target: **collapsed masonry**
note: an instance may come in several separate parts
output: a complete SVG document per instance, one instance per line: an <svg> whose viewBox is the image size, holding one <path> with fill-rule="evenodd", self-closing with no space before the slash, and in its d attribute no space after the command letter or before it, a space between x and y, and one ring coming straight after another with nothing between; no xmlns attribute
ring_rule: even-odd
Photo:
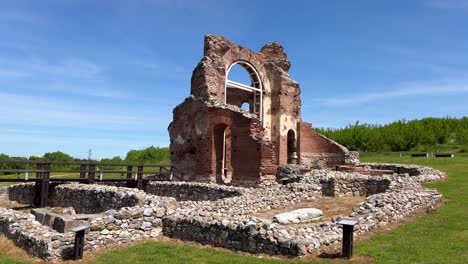
<svg viewBox="0 0 468 264"><path fill-rule="evenodd" d="M221 36L206 35L204 42L204 55L193 72L191 83L191 95L173 110L173 122L169 125L171 159L172 165L182 173L184 180L191 181L228 182L241 185L252 185L269 182L275 180L277 165L298 164L313 167L318 165L332 167L336 165L357 163L357 154L313 131L310 123L302 122L300 113L301 109L300 88L298 83L291 79L288 72L291 65L281 45L275 42L264 46L259 53L232 43ZM240 65L248 72L251 82L250 86L227 79L233 65ZM240 109L244 103L248 103L248 110Z"/></svg>

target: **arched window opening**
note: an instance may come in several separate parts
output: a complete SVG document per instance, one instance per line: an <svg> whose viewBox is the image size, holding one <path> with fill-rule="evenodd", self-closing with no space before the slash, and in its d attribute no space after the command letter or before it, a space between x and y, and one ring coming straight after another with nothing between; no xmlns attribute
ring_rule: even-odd
<svg viewBox="0 0 468 264"><path fill-rule="evenodd" d="M242 109L246 111L250 111L250 103L248 102L243 102L241 106L241 110Z"/></svg>
<svg viewBox="0 0 468 264"><path fill-rule="evenodd" d="M228 79L235 82L248 86L252 86L252 82L250 76L248 72L244 67L239 64L234 64L231 68L228 74Z"/></svg>
<svg viewBox="0 0 468 264"><path fill-rule="evenodd" d="M293 130L289 130L287 136L287 158L288 164L297 164L297 160L296 141L295 133Z"/></svg>
<svg viewBox="0 0 468 264"><path fill-rule="evenodd" d="M225 89L225 103L238 106L238 107L256 114L261 121L263 118L263 94L262 85L258 74L254 67L249 63L245 61L238 61L232 65L227 71ZM244 103L248 103L248 109L244 108Z"/></svg>

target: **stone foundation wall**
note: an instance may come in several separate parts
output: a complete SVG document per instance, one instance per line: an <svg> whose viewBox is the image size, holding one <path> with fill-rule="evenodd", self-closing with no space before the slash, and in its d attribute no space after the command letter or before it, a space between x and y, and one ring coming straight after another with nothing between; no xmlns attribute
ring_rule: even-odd
<svg viewBox="0 0 468 264"><path fill-rule="evenodd" d="M398 164L374 163L361 163L358 165L364 166L368 166L372 169L385 170L391 170L398 174L407 174L415 179L420 182L429 182L434 181L441 180L446 178L446 174L438 170L431 168L432 167L414 165Z"/></svg>
<svg viewBox="0 0 468 264"><path fill-rule="evenodd" d="M9 197L8 187L0 187L0 199L8 199Z"/></svg>
<svg viewBox="0 0 468 264"><path fill-rule="evenodd" d="M15 243L19 247L25 250L31 255L37 257L47 260L55 260L63 258L69 258L71 255L73 250L74 236L72 233L65 234L61 234L43 225L36 221L33 215L11 210L13 209L0 208L0 232Z"/></svg>
<svg viewBox="0 0 468 264"><path fill-rule="evenodd" d="M134 189L95 185L73 184L65 184L54 188L53 199L61 200L52 202L61 206L73 206L78 211L94 211L87 206L96 206L101 209L109 207L109 202L114 201L118 209L110 209L100 215L94 215L90 221L90 231L86 233L85 250L90 250L127 243L138 240L154 238L161 235L162 223L162 218L175 212L178 205L176 199L169 197L159 197L151 195L147 195L143 192ZM31 255L51 261L70 258L72 253L74 242L74 234L70 232L61 234L37 221L34 215L0 207L0 232L10 239L19 247L24 249ZM17 200L27 200L20 196L21 190L28 190L34 184L21 184L17 186L10 186L9 189ZM86 199L98 200L102 201L99 205ZM29 194L24 191L25 196ZM75 201L72 199L81 199Z"/></svg>
<svg viewBox="0 0 468 264"><path fill-rule="evenodd" d="M90 222L91 230L87 235L87 242L85 245L85 250L99 249L105 247L127 243L138 240L155 238L161 235L162 223L162 218L166 216L174 213L178 205L174 198L164 197L158 197L147 194L144 204L131 207L124 207L118 210L108 210L100 217L95 218Z"/></svg>
<svg viewBox="0 0 468 264"><path fill-rule="evenodd" d="M368 196L374 194L385 192L389 187L391 181L389 177L374 177L370 178L356 173L353 177L338 177L330 179L326 179L321 181L322 187L322 194L328 196L333 196L337 197L344 196Z"/></svg>
<svg viewBox="0 0 468 264"><path fill-rule="evenodd" d="M241 195L241 192L234 189L225 188L221 185L209 184L198 183L176 182L150 182L146 187L145 191L149 194L157 195L158 196L173 197L179 201L212 201Z"/></svg>
<svg viewBox="0 0 468 264"><path fill-rule="evenodd" d="M342 228L335 223L343 217L352 217L360 221L355 228L355 235L360 236L391 223L395 223L402 219L420 210L428 210L433 208L441 201L442 195L435 190L422 188L412 177L382 177L376 181L373 176L322 170L324 171L315 171L301 178L298 182L289 184L281 188L277 192L286 189L293 190L297 194L301 192L301 187L316 182L332 182L337 183L337 187L333 187L334 191L348 195L355 195L350 189L356 188L356 192L362 192L369 195L364 202L357 205L351 214L333 218L329 221L299 227L277 224L267 220L246 215L233 214L222 207L216 207L213 203L209 205L218 210L207 210L202 206L187 207L170 216L163 218L163 234L170 237L238 250L254 253L276 254L291 256L296 256L319 253L321 247L342 242ZM343 181L345 176L356 178L349 181ZM236 207L240 204L234 205L230 207ZM330 180L336 177L336 181ZM380 192L375 194L370 192ZM376 188L372 191L368 190Z"/></svg>
<svg viewBox="0 0 468 264"><path fill-rule="evenodd" d="M230 219L225 217L220 217L213 214L200 215L195 211L182 211L163 219L163 235L184 240L195 241L200 243L253 253L260 253L290 255L296 256L303 254L299 248L300 244L296 241L292 241L285 238L281 235L280 231L287 232L284 228L275 229L276 224L271 224L264 220L253 217L234 217Z"/></svg>
<svg viewBox="0 0 468 264"><path fill-rule="evenodd" d="M61 184L59 185L51 184L49 190L48 205L54 207L72 207L80 214L91 214L103 212L110 209L117 209L123 207L131 207L136 205L140 205L144 203L145 192L136 189L103 185L73 184ZM35 183L25 183L12 185L8 187L8 199L14 201L25 204L33 204Z"/></svg>
<svg viewBox="0 0 468 264"><path fill-rule="evenodd" d="M35 185L34 183L25 183L21 184L17 184L11 185L8 188L8 198L9 200L18 202L24 204L33 204L34 201Z"/></svg>
<svg viewBox="0 0 468 264"><path fill-rule="evenodd" d="M442 195L435 190L420 187L422 179L438 179L445 177L442 172L426 167L411 166L406 169L417 169L418 175L403 174L388 176L373 176L330 170L301 170L300 166L295 169L281 171L286 174L292 174L290 183L284 185L267 188L246 188L198 183L174 182L155 182L148 185L148 191L173 197L154 196L135 189L99 185L65 184L53 188L52 193L62 206L70 206L67 201L84 211L89 207L96 207L106 211L92 218L90 231L86 235L85 249L89 250L151 238L161 235L248 252L293 256L318 253L323 246L341 243L342 229L335 222L344 217L352 217L360 221L355 228L355 235L359 237L388 224L396 223L402 219L420 210L431 210L442 200ZM0 231L31 254L49 260L56 260L68 257L73 241L73 233L61 234L37 222L32 215L0 208ZM345 215L334 217L321 222L304 225L284 225L273 222L271 218L265 219L252 216L253 214L262 215L262 211L286 207L301 202L323 195L346 196L359 195L366 196L365 200ZM21 184L8 187L8 195L20 199L21 192L27 198L31 193L33 184ZM100 200L99 205L85 200ZM111 208L106 207L111 203L116 205ZM81 204L71 201L76 198Z"/></svg>
<svg viewBox="0 0 468 264"><path fill-rule="evenodd" d="M130 207L144 204L145 192L135 189L101 185L75 184L63 184L53 188L49 196L49 206L56 207L73 207L77 213L92 214L103 212L112 209L118 209L124 207Z"/></svg>

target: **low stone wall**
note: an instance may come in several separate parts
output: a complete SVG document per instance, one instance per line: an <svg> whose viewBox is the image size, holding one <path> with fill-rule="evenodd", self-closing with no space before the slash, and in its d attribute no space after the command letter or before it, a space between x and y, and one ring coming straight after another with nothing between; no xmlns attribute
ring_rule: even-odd
<svg viewBox="0 0 468 264"><path fill-rule="evenodd" d="M407 174L413 177L420 182L429 182L433 181L442 180L446 178L446 174L438 170L425 166L412 165L400 164L376 163L361 163L358 165L364 166L368 166L372 169L385 170L391 170L398 174Z"/></svg>
<svg viewBox="0 0 468 264"><path fill-rule="evenodd" d="M165 236L186 240L195 241L200 243L253 253L261 253L291 255L295 256L304 254L299 247L301 244L296 241L288 240L284 235L288 232L276 224L271 224L264 220L258 218L245 216L239 216L230 218L226 216L221 216L214 213L203 214L193 210L188 210L184 211L179 211L175 214L163 219L163 232Z"/></svg>
<svg viewBox="0 0 468 264"><path fill-rule="evenodd" d="M322 188L322 195L339 197L342 196L368 196L374 194L385 192L389 188L390 184L390 179L387 177L375 177L371 178L364 176L360 174L352 174L352 177L348 176L343 176L329 179L321 180Z"/></svg>
<svg viewBox="0 0 468 264"><path fill-rule="evenodd" d="M33 204L34 201L35 185L34 183L25 183L21 184L17 184L11 185L8 188L8 198L9 200L18 202L24 204Z"/></svg>
<svg viewBox="0 0 468 264"><path fill-rule="evenodd" d="M175 182L151 182L146 186L145 190L147 193L155 195L169 197L173 197L179 201L212 201L241 195L241 192L235 188L227 188L224 186L215 184L201 183Z"/></svg>
<svg viewBox="0 0 468 264"><path fill-rule="evenodd" d="M112 209L117 209L123 207L130 207L143 204L146 193L137 189L104 185L72 184L63 184L57 185L51 184L49 190L48 205L54 207L73 207L77 213L92 214L103 212ZM27 183L8 186L8 200L15 201L25 204L32 204L34 197L34 183Z"/></svg>
<svg viewBox="0 0 468 264"><path fill-rule="evenodd" d="M174 198L162 197L147 195L145 199L144 205L139 205L132 207L124 207L118 210L110 210L106 212L100 217L94 218L91 222L91 231L87 235L87 242L84 249L98 249L104 247L121 244L144 239L148 239L157 237L161 235L162 223L162 218L166 216L174 213L177 207L177 203Z"/></svg>
<svg viewBox="0 0 468 264"><path fill-rule="evenodd" d="M135 189L120 187L100 185L76 184L63 184L57 186L50 192L49 199L49 205L55 207L73 207L77 213L92 214L103 212L112 209L116 209L124 207L130 207L144 204L145 192Z"/></svg>
<svg viewBox="0 0 468 264"><path fill-rule="evenodd" d="M208 212L195 209L180 210L170 216L163 218L163 233L167 236L185 240L195 241L201 243L254 253L278 254L282 255L295 256L318 253L321 247L341 242L342 230L336 223L341 217L334 218L330 221L308 225L304 227L293 227L282 225L263 219L242 215L230 215L217 212ZM358 205L349 216L358 219L359 223L355 228L357 236L361 235L391 223L395 223L419 210L433 208L443 197L435 190L419 188L414 190L412 189L388 192L371 195L363 202Z"/></svg>
<svg viewBox="0 0 468 264"><path fill-rule="evenodd" d="M13 209L0 208L0 232L13 241L18 247L22 248L31 255L47 260L55 260L70 257L73 251L74 235L71 233L61 234L43 225L36 221L33 215L11 210Z"/></svg>
<svg viewBox="0 0 468 264"><path fill-rule="evenodd" d="M342 230L335 222L341 218L346 216L358 219L359 223L355 228L357 237L390 223L395 223L418 210L424 210L434 208L442 197L437 191L420 187L422 179L438 179L445 176L442 172L426 167L411 166L405 169L417 171L418 175L407 173L385 176L374 176L330 170L292 170L291 183L264 188L246 188L209 184L181 182L155 182L148 185L146 190L161 196L156 196L134 189L98 185L68 184L52 187L50 200L56 206L73 206L78 211L85 212L106 210L90 220L91 230L87 234L85 249L90 250L160 236L161 232L166 236L248 252L296 256L319 253L322 246L341 242ZM70 247L69 239L74 235L67 233L57 236L55 231L42 226L28 215L2 208L0 214L0 230L33 255L52 260L64 258ZM349 214L332 218L328 221L303 225L281 225L270 220L253 217L252 214L293 205L322 195L343 196L366 196L365 201L356 206ZM33 190L33 183L8 187L8 196L28 200ZM17 230L15 222L20 222Z"/></svg>
<svg viewBox="0 0 468 264"><path fill-rule="evenodd" d="M162 223L162 218L175 212L178 205L176 199L169 197L159 197L145 194L144 192L133 189L96 185L72 184L66 184L54 187L52 198L61 201L52 201L55 205L76 207L76 211L94 211L90 207L95 206L101 210L108 207L113 200L117 204L113 208L100 215L96 215L90 222L91 227L86 236L85 250L89 250L131 242L137 240L153 238L161 235ZM0 232L10 239L18 246L26 250L30 255L53 261L61 259L66 259L71 256L74 242L74 234L69 232L62 234L38 222L32 214L28 214L0 207ZM23 184L9 189L16 196L20 190L28 190L28 186ZM92 201L87 203L88 199L93 200L97 199L102 202L96 204ZM16 197L21 201L21 197ZM80 199L75 201L72 199Z"/></svg>
<svg viewBox="0 0 468 264"><path fill-rule="evenodd" d="M9 196L8 187L0 187L0 199L9 199Z"/></svg>
<svg viewBox="0 0 468 264"><path fill-rule="evenodd" d="M260 211L273 209L299 203L305 200L314 199L314 197L321 195L321 188L318 183L305 183L298 186L284 186L272 188L246 188L226 186L219 186L225 190L238 192L242 195L211 201L184 201L180 202L180 207L208 212L216 212L235 215L245 215L255 213Z"/></svg>

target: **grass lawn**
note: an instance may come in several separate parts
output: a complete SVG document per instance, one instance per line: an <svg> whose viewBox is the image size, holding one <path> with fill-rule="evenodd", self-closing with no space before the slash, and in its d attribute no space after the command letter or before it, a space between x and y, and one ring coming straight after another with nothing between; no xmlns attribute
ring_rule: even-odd
<svg viewBox="0 0 468 264"><path fill-rule="evenodd" d="M359 241L355 244L356 250L356 263L369 263L369 257L377 263L468 263L468 153L457 153L455 158L421 158L399 157L399 153L365 153L361 155L362 162L381 162L415 164L431 166L447 173L449 177L448 181L426 184L426 187L437 188L448 200L447 204L430 214L420 218L409 224L402 225L391 232L377 235L368 240ZM178 245L159 242L146 242L126 248L108 251L93 258L87 260L83 263L208 263L344 263L344 260L312 261L287 261L264 259L232 253L224 250L201 248L188 245ZM25 263L23 262L16 262L5 256L5 251L0 248L0 263Z"/></svg>
<svg viewBox="0 0 468 264"><path fill-rule="evenodd" d="M406 157L400 158L398 153L388 154L363 154L360 160L371 162L384 162L427 165L448 173L449 181L425 184L428 188L437 188L448 199L448 203L434 212L409 224L401 226L389 234L383 234L372 237L370 241L357 244L357 253L373 257L376 263L468 263L468 153L458 153L455 158L416 158Z"/></svg>

